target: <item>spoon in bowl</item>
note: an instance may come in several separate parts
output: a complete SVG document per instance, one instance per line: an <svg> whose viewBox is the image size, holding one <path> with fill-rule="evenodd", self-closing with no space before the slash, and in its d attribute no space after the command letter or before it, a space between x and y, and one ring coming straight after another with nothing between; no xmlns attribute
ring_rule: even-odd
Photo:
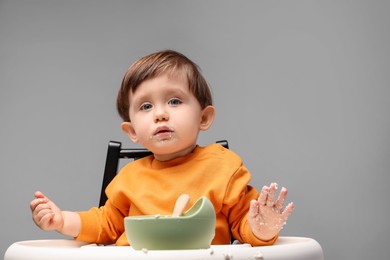
<svg viewBox="0 0 390 260"><path fill-rule="evenodd" d="M173 209L172 217L178 217L182 215L184 210L187 206L190 200L190 198L188 194L183 194L179 196L175 204L174 211Z"/></svg>

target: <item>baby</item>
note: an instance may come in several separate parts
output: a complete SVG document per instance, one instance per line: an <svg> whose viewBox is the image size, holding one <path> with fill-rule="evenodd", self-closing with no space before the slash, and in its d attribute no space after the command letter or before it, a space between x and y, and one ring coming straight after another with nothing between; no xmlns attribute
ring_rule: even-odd
<svg viewBox="0 0 390 260"><path fill-rule="evenodd" d="M213 122L215 114L210 88L196 64L182 54L171 50L167 50L150 54L133 63L125 74L117 99L117 109L123 120L121 127L124 133L133 141L152 151L153 155L128 163L118 174L106 189L108 200L104 206L81 212L62 211L59 207L41 192L35 192L35 198L30 204L33 220L42 230L54 230L78 240L102 244L128 245L124 230L124 220L125 216L165 214L169 215L179 195L185 193L191 196L190 207L200 196L207 196L213 204L216 214L216 230L212 244L229 244L231 236L243 243L248 243L254 246L273 244L294 207L293 202L284 207L288 189L282 188L278 196L276 183L263 187L260 192L248 184L251 176L239 156L217 144L213 144L203 147L197 145L198 133L209 129Z"/></svg>

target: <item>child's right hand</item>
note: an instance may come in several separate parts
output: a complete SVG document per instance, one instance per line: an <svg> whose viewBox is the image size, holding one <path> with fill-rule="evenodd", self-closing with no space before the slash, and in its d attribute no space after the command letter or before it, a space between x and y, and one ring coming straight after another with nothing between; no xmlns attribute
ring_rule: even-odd
<svg viewBox="0 0 390 260"><path fill-rule="evenodd" d="M31 201L30 206L32 213L32 217L35 224L40 228L44 230L55 230L61 232L64 224L64 220L62 212L60 208L59 208L41 192L38 191L34 193L35 199Z"/></svg>

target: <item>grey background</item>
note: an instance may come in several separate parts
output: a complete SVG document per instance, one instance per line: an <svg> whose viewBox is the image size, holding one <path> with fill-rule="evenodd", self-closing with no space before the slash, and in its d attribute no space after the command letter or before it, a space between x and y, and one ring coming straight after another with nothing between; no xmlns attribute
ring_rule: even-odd
<svg viewBox="0 0 390 260"><path fill-rule="evenodd" d="M121 122L115 111L115 97L125 71L136 58L161 49L172 48L182 52L200 65L213 90L218 116L211 130L202 134L198 143L202 145L226 138L234 151L240 155L253 175L252 184L258 188L273 181L289 188L289 200L295 201L296 209L280 235L287 236L307 236L315 239L322 245L326 259L388 259L390 235L388 220L389 209L390 129L390 70L389 1L99 1L0 1L0 209L0 255L15 241L63 237L57 234L40 231L32 222L29 206L34 191L41 190L54 200L62 209L83 210L97 205L99 196L107 144L110 139L122 141L128 146L133 145L118 128Z"/></svg>

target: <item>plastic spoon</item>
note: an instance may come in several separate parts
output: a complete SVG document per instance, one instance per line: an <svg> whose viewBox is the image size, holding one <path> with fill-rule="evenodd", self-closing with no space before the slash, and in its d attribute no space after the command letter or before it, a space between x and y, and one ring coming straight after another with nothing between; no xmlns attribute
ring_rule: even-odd
<svg viewBox="0 0 390 260"><path fill-rule="evenodd" d="M187 206L189 202L190 198L188 194L183 194L179 196L175 204L174 211L173 209L172 217L177 217L181 216L184 210Z"/></svg>

